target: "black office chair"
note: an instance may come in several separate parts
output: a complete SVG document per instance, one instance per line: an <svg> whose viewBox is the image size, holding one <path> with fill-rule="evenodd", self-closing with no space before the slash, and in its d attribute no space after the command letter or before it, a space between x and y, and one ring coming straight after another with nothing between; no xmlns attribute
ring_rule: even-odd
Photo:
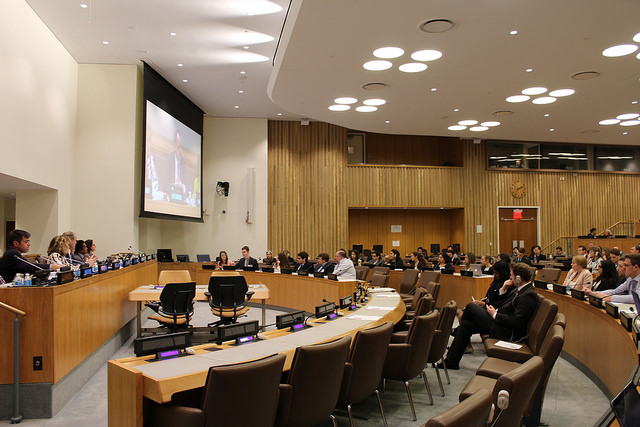
<svg viewBox="0 0 640 427"><path fill-rule="evenodd" d="M220 317L220 320L209 324L209 327L216 325L225 324L236 323L238 318L246 313L249 309L247 304L255 292L248 292L248 288L246 280L243 276L212 276L209 281L208 292L204 293L208 299L211 310L214 315Z"/></svg>
<svg viewBox="0 0 640 427"><path fill-rule="evenodd" d="M158 321L163 326L167 327L174 332L179 328L189 327L189 322L194 312L193 300L195 296L195 282L187 282L183 283L167 283L164 287L160 295L160 302L148 303L145 305L156 312L158 316L150 316L147 318Z"/></svg>

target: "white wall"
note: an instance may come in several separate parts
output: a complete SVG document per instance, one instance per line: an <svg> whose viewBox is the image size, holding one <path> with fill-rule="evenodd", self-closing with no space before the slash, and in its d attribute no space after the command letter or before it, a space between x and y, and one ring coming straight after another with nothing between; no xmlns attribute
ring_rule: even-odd
<svg viewBox="0 0 640 427"><path fill-rule="evenodd" d="M77 64L27 4L24 0L3 0L0 9L0 97L0 127L2 134L0 153L2 173L58 190L59 213L55 219L57 227L62 227L61 220L70 218L71 206L71 165L76 122ZM28 218L16 217L16 223L28 230L41 229L42 219L32 215ZM32 252L42 251L52 236L32 234ZM21 197L17 193L16 212L26 212ZM41 207L44 214L50 201L46 197ZM33 200L29 199L28 204L33 210Z"/></svg>
<svg viewBox="0 0 640 427"><path fill-rule="evenodd" d="M251 253L255 258L264 256L267 246L267 119L242 119L205 117L204 125L203 182L203 207L208 210L209 214L202 223L145 219L140 222L160 223L161 247L173 249L173 254L189 254L193 260L198 253L210 253L212 257L222 250L226 250L232 260L241 257L241 246L248 245L251 249ZM253 224L246 224L248 168L255 168L255 219ZM230 185L229 197L221 197L216 194L215 189L217 181L228 181ZM147 251L155 251L158 247L146 247ZM152 232L145 232L147 242Z"/></svg>

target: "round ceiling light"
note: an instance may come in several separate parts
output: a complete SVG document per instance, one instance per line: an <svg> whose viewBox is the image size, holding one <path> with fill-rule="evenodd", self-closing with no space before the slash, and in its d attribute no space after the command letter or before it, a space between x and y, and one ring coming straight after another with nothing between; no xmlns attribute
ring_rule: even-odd
<svg viewBox="0 0 640 427"><path fill-rule="evenodd" d="M625 114L622 114L617 116L616 119L623 120L630 120L635 119L640 116L640 114L634 113L629 113Z"/></svg>
<svg viewBox="0 0 640 427"><path fill-rule="evenodd" d="M365 105L371 106L375 106L384 105L386 102L386 100L382 99L366 99L368 100L364 100L363 103Z"/></svg>
<svg viewBox="0 0 640 427"><path fill-rule="evenodd" d="M481 123L481 126L492 127L499 126L500 124L500 122L496 121L486 121Z"/></svg>
<svg viewBox="0 0 640 427"><path fill-rule="evenodd" d="M351 107L348 105L340 104L336 104L328 107L329 110L334 111L346 111L350 109Z"/></svg>
<svg viewBox="0 0 640 427"><path fill-rule="evenodd" d="M521 93L525 95L539 95L545 93L547 90L547 88L541 87L529 87L531 88L524 89Z"/></svg>
<svg viewBox="0 0 640 427"><path fill-rule="evenodd" d="M357 102L357 99L352 97L341 97L334 99L334 101L337 104L352 104Z"/></svg>
<svg viewBox="0 0 640 427"><path fill-rule="evenodd" d="M371 71L379 71L388 69L392 67L392 63L388 61L384 60L372 60L374 61L369 61L364 64L363 65L363 69L364 68Z"/></svg>
<svg viewBox="0 0 640 427"><path fill-rule="evenodd" d="M427 69L429 67L425 64L419 63L406 63L399 66L399 70L403 72L410 73L415 73L423 71Z"/></svg>
<svg viewBox="0 0 640 427"><path fill-rule="evenodd" d="M453 125L448 127L448 130L455 131L465 130L467 127L468 126L458 125Z"/></svg>
<svg viewBox="0 0 640 427"><path fill-rule="evenodd" d="M514 103L518 103L527 101L531 98L529 96L523 95L514 95L516 96L511 96L507 98L506 99L507 102Z"/></svg>
<svg viewBox="0 0 640 427"><path fill-rule="evenodd" d="M469 129L470 131L479 132L488 130L489 128L485 126L474 126L476 127L472 127Z"/></svg>
<svg viewBox="0 0 640 427"><path fill-rule="evenodd" d="M640 120L627 120L629 121L624 121L619 124L622 126L633 126L640 125Z"/></svg>
<svg viewBox="0 0 640 427"><path fill-rule="evenodd" d="M601 125L612 125L620 123L620 120L616 119L604 119L606 120L602 120L598 123Z"/></svg>
<svg viewBox="0 0 640 427"><path fill-rule="evenodd" d="M361 112L372 112L377 111L377 107L373 106L358 106L360 107L356 107L356 111Z"/></svg>
<svg viewBox="0 0 640 427"><path fill-rule="evenodd" d="M476 120L462 120L457 123L460 125L470 126L475 125L479 122Z"/></svg>
<svg viewBox="0 0 640 427"><path fill-rule="evenodd" d="M429 33L441 33L453 30L456 26L456 23L453 21L448 19L444 19L434 19L428 20L424 22L419 25L420 30Z"/></svg>
<svg viewBox="0 0 640 427"><path fill-rule="evenodd" d="M548 104L552 103L556 101L556 98L552 97L548 96L550 97L542 97L532 100L532 103L537 104Z"/></svg>
<svg viewBox="0 0 640 427"><path fill-rule="evenodd" d="M373 51L373 55L378 58L386 59L390 59L399 57L404 54L404 50L400 48L396 47L383 47L377 49Z"/></svg>
<svg viewBox="0 0 640 427"><path fill-rule="evenodd" d="M412 59L418 61L431 61L436 60L442 57L442 53L437 50L421 50L412 53L411 56Z"/></svg>
<svg viewBox="0 0 640 427"><path fill-rule="evenodd" d="M606 57L617 57L624 56L630 54L634 52L638 49L638 45L628 44L621 44L623 45L618 45L610 47L606 49L601 54Z"/></svg>
<svg viewBox="0 0 640 427"><path fill-rule="evenodd" d="M636 33L638 34L634 35L633 40L635 42L640 43L640 33Z"/></svg>
<svg viewBox="0 0 640 427"><path fill-rule="evenodd" d="M549 93L550 96L555 97L560 97L569 96L575 93L575 90L571 89L557 89L559 90L554 90Z"/></svg>

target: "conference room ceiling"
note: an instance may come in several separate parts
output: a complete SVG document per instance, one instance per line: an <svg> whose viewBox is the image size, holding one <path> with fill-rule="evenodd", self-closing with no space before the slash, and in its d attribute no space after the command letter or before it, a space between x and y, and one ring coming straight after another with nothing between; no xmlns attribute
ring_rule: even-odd
<svg viewBox="0 0 640 427"><path fill-rule="evenodd" d="M82 0L26 0L79 63L137 64L144 59L209 115L219 117L251 117L287 120L309 119L337 124L351 129L394 134L436 135L469 138L633 145L640 145L640 127L637 119L620 119L625 124L600 125L600 121L640 112L640 60L638 51L619 57L606 57L601 53L611 46L625 44L640 46L640 2L636 0L529 0L525 1L467 0L319 0L293 1L290 10L288 0L136 0L85 0L86 8L81 7ZM405 53L390 60L391 68L380 71L367 71L362 65L377 58L372 53L380 47L400 47ZM440 19L453 21L455 28L444 32L425 32L419 28L423 22ZM557 89L571 89L576 92L546 105L531 102ZM547 89L523 103L508 103L506 99L534 86ZM437 49L443 56L433 61L411 60L412 52ZM357 100L347 111L329 111L339 97L351 97ZM372 112L355 111L367 98L387 101ZM399 66L410 62L428 65L426 70L413 73L399 71ZM448 130L465 119L479 122L460 131ZM578 80L571 77L582 72L599 72L596 78ZM501 122L485 130L469 130L485 122ZM369 83L384 83L382 90L368 90L362 87Z"/></svg>

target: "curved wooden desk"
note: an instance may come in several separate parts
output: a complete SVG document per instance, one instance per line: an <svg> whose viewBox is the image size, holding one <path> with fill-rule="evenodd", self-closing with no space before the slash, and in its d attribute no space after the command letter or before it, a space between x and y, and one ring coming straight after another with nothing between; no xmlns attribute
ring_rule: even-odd
<svg viewBox="0 0 640 427"><path fill-rule="evenodd" d="M284 353L287 357L285 368L290 366L295 349L299 346L329 341L347 335L353 336L358 330L373 327L388 321L398 322L404 314L406 308L396 292L395 293L375 294L366 306L333 321L294 333L274 332L274 338L241 346L223 346L224 349L211 352L204 349L215 346L209 344L197 347L197 354L164 361L149 363L152 356L137 358L130 358L110 361L108 365L109 427L141 427L143 423L143 397L162 403L170 401L172 395L177 392L203 386L205 382L209 367L252 360L276 353ZM313 286L318 285L321 290L323 285L307 277L308 284L295 283L299 286L306 286L313 296ZM362 319L348 318L354 316L374 316ZM315 299L309 303L316 304Z"/></svg>

